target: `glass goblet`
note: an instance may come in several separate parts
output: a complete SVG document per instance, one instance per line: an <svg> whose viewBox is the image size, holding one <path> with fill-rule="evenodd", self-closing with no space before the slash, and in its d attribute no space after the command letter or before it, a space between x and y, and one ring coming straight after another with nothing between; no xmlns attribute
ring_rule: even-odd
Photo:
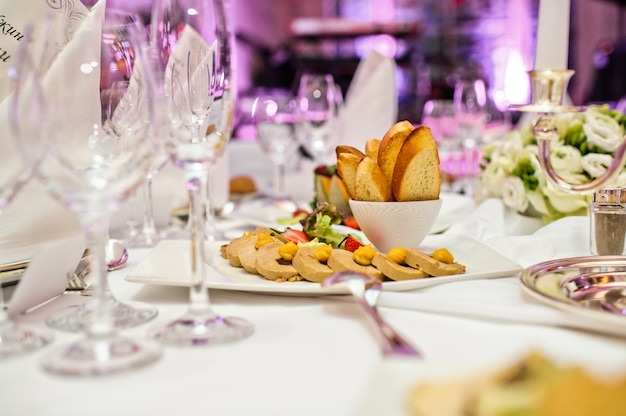
<svg viewBox="0 0 626 416"><path fill-rule="evenodd" d="M330 74L303 74L299 81L297 96L299 110L301 114L301 121L299 125L299 136L301 143L307 152L312 155L315 167L325 164L325 160L336 139L336 130L338 105L341 101L339 88Z"/></svg>
<svg viewBox="0 0 626 416"><path fill-rule="evenodd" d="M299 143L296 131L301 120L295 97L286 95L284 96L263 96L256 99L253 108L253 114L256 126L258 143L265 154L269 156L272 161L274 173L272 183L271 201L273 205L289 212L294 212L298 205L287 195L286 190L285 179L287 162L292 158L298 148Z"/></svg>
<svg viewBox="0 0 626 416"><path fill-rule="evenodd" d="M116 79L121 76L117 70L103 71L103 79L100 86L100 97L99 104L102 108L101 115L102 129L106 138L122 146L127 137L133 134L141 127L140 121L146 117L147 105L140 101L148 99L140 88L147 88L149 84L139 86L137 74L132 81L125 79L133 75L125 75L121 80ZM133 327L144 323L154 318L158 312L157 308L152 305L133 301L122 302L114 297L108 285L108 279L99 280L94 279L94 285L104 285L103 292L108 299L113 317L113 324L118 328L124 328ZM88 325L95 308L91 301L82 304L70 306L51 313L46 319L46 323L53 328L73 332L82 332ZM149 169L152 170L158 153L158 146L154 144ZM114 50L113 53L130 53L132 52ZM108 268L110 260L105 257ZM146 138L146 143L154 143ZM107 226L107 241L109 240Z"/></svg>
<svg viewBox="0 0 626 416"><path fill-rule="evenodd" d="M458 125L456 117L456 108L453 100L439 99L430 99L424 105L422 116L422 124L430 127L433 135L438 145L440 160L440 167L444 178L443 189L449 191L456 191L455 185L459 185L456 181L460 179L462 158L463 158L463 147L458 134Z"/></svg>
<svg viewBox="0 0 626 416"><path fill-rule="evenodd" d="M153 181L155 176L168 161L168 156L162 147L158 146L154 162L144 181L139 189L140 193L140 202L142 209L141 230L131 235L124 241L126 246L130 248L147 248L154 247L161 239L156 224L154 212Z"/></svg>
<svg viewBox="0 0 626 416"><path fill-rule="evenodd" d="M463 179L465 183L463 192L470 194L473 192L474 183L479 171L480 154L480 150L483 144L483 137L486 113L487 111L487 93L483 79L473 79L471 80L460 80L455 84L454 95L454 103L455 103L459 137L464 148Z"/></svg>
<svg viewBox="0 0 626 416"><path fill-rule="evenodd" d="M187 312L181 317L151 329L148 336L168 345L195 346L234 341L250 335L254 327L247 321L241 318L219 316L211 307L206 283L205 214L208 177L211 168L223 155L230 136L234 113L235 88L232 61L232 35L227 24L226 12L222 0L156 0L153 5L151 29L151 41L164 75L165 111L160 113L165 116L171 132L167 139L166 147L174 164L185 171L190 204L189 223L190 232L191 264L190 300Z"/></svg>
<svg viewBox="0 0 626 416"><path fill-rule="evenodd" d="M147 61L145 30L133 17L104 7L105 2L99 2L85 12L85 18L76 29L67 46L60 51L42 78L43 94L42 102L49 111L39 124L38 134L48 134L49 143L36 175L48 192L75 213L82 226L90 254L90 269L96 283L85 326L86 336L52 351L43 358L42 365L45 370L57 374L76 376L93 376L115 373L147 365L160 358L161 350L157 343L118 335L114 322L114 300L108 288L105 254L110 213L142 182L151 166L154 154L154 145L148 134L152 114L152 78L148 65L137 65ZM29 150L40 136L19 136L23 159L31 164L35 162ZM115 93L119 81L130 81L121 97ZM23 42L37 42L26 29ZM25 100L27 95L18 95L18 99Z"/></svg>

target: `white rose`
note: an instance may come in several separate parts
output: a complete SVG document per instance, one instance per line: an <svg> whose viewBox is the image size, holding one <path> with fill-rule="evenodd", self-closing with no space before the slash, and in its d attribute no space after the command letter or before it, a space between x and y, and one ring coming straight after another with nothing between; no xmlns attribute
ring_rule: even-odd
<svg viewBox="0 0 626 416"><path fill-rule="evenodd" d="M582 172L582 168L579 172L570 172L565 169L563 170L557 171L558 176L567 181L574 184L579 184L584 183L588 181L586 176ZM547 176L542 168L538 158L537 153L532 153L531 159L531 163L535 171L535 176L537 179L539 184L539 188L545 187L548 180ZM570 160L572 168L575 164L575 157ZM582 167L582 155L580 158L581 165ZM553 162L556 159L552 159ZM578 152L579 156L581 154Z"/></svg>
<svg viewBox="0 0 626 416"><path fill-rule="evenodd" d="M585 113L585 124L582 126L587 138L588 143L599 147L602 149L609 151L614 151L618 146L622 140L624 134L618 122L613 118L606 114L592 108L590 108Z"/></svg>
<svg viewBox="0 0 626 416"><path fill-rule="evenodd" d="M623 173L620 173L615 181L615 186L620 187L626 187L626 172L621 172Z"/></svg>
<svg viewBox="0 0 626 416"><path fill-rule="evenodd" d="M501 196L501 186L502 182L507 175L507 173L503 166L498 163L493 163L488 166L485 169L481 174L481 181L480 181L483 185L483 191L487 193L490 196Z"/></svg>
<svg viewBox="0 0 626 416"><path fill-rule="evenodd" d="M531 206L538 212L542 214L548 214L549 211L546 203L546 199L542 192L530 192L526 195Z"/></svg>
<svg viewBox="0 0 626 416"><path fill-rule="evenodd" d="M578 173L583 171L582 156L580 150L572 146L566 145L557 145L553 142L550 149L551 155L551 164L555 171L562 172Z"/></svg>
<svg viewBox="0 0 626 416"><path fill-rule="evenodd" d="M585 171L594 178L600 176L606 172L608 167L611 165L613 159L612 156L607 154L589 153L582 158L582 165Z"/></svg>
<svg viewBox="0 0 626 416"><path fill-rule="evenodd" d="M522 213L526 211L529 202L526 196L526 194L523 181L518 176L507 176L502 182L502 198L504 205L513 209L518 212Z"/></svg>
<svg viewBox="0 0 626 416"><path fill-rule="evenodd" d="M584 195L570 193L549 183L543 190L544 195L546 196L550 204L558 211L562 213L573 213L588 208L589 202L588 197Z"/></svg>

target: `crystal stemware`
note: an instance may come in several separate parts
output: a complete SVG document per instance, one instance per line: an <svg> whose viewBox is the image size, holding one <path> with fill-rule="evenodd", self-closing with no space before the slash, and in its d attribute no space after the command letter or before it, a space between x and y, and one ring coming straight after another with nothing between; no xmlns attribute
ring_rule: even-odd
<svg viewBox="0 0 626 416"><path fill-rule="evenodd" d="M483 144L482 139L487 109L487 93L483 79L472 79L470 80L460 80L456 83L454 91L454 99L459 137L464 148L463 179L465 183L463 191L467 193L473 193L474 182L479 172L480 149Z"/></svg>
<svg viewBox="0 0 626 416"><path fill-rule="evenodd" d="M136 232L135 234L124 240L127 247L132 248L147 248L154 247L161 239L156 224L154 213L153 183L155 175L161 170L168 160L168 156L165 150L162 146L158 146L154 161L143 183L139 189L140 194L139 197L142 210L140 231ZM160 134L162 130L157 130L156 134Z"/></svg>
<svg viewBox="0 0 626 416"><path fill-rule="evenodd" d="M460 178L463 153L463 147L458 132L458 125L456 117L456 108L453 100L439 99L430 99L424 105L422 116L422 124L429 126L436 141L439 149L440 163L441 172L444 176L444 180L442 184L442 188L447 191L457 191L458 182L455 181Z"/></svg>
<svg viewBox="0 0 626 416"><path fill-rule="evenodd" d="M303 74L299 81L297 97L301 119L299 133L301 143L307 152L312 156L316 167L325 164L325 159L337 138L336 134L338 106L341 102L339 87L335 83L331 74Z"/></svg>
<svg viewBox="0 0 626 416"><path fill-rule="evenodd" d="M0 214L11 202L23 187L31 178L43 155L45 136L40 135L36 129L45 111L41 99L41 86L36 71L42 70L41 66L47 63L40 61L34 62L25 49L29 45L22 42L13 55L13 59L6 72L0 76L0 117L5 128L0 131ZM4 302L3 291L0 287L0 360L36 350L50 343L54 337L49 332L36 330L19 325L8 315ZM17 139L31 135L34 139L31 156L32 163L25 164L18 155L19 151L11 135ZM18 94L13 92L27 88L30 92L26 99L18 100ZM50 22L45 18L45 23Z"/></svg>
<svg viewBox="0 0 626 416"><path fill-rule="evenodd" d="M152 163L155 146L149 135L152 115L152 78L146 55L147 45L145 30L133 16L106 9L103 1L85 11L85 18L74 31L69 42L57 55L42 79L44 105L50 110L39 124L39 134L48 134L49 142L36 175L48 192L75 213L82 226L90 256L90 267L95 283L92 300L83 319L86 336L50 352L42 361L43 368L51 373L78 376L91 376L115 373L149 364L160 357L161 350L157 343L118 335L114 320L114 309L117 304L108 287L105 253L110 215L145 177ZM28 136L19 137L24 160L33 164L32 141L40 138ZM25 42L37 42L26 31Z"/></svg>
<svg viewBox="0 0 626 416"><path fill-rule="evenodd" d="M168 345L193 346L238 340L251 334L254 328L248 321L235 317L223 317L214 312L210 304L206 281L205 224L205 213L208 176L212 166L223 155L230 136L234 112L235 87L232 60L232 41L222 0L158 0L154 2L151 29L151 40L164 72L165 111L161 112L167 119L171 131L166 146L174 164L184 170L190 203L189 227L190 231L191 265L190 300L187 312L179 318L152 329L149 333L150 337Z"/></svg>
<svg viewBox="0 0 626 416"><path fill-rule="evenodd" d="M288 162L297 151L299 142L296 131L301 120L295 97L288 95L277 95L275 96L263 96L256 99L253 108L253 114L256 126L257 140L264 153L269 156L272 161L274 171L272 183L271 204L290 212L294 212L298 205L287 195L285 182L286 168Z"/></svg>

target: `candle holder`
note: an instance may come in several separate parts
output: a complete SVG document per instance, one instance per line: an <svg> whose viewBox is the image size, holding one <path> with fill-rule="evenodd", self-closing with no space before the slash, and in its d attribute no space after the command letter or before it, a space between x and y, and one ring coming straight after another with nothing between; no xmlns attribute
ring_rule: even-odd
<svg viewBox="0 0 626 416"><path fill-rule="evenodd" d="M616 150L611 164L605 173L591 181L583 184L574 184L561 177L553 168L550 156L550 145L551 141L558 138L558 134L554 119L556 113L576 112L585 111L585 106L575 106L563 105L563 98L570 79L574 75L574 70L533 70L528 72L531 82L531 94L532 104L514 105L510 108L518 111L540 113L534 125L533 131L538 143L538 156L540 164L550 182L562 189L572 193L589 193L599 189L617 177L623 165L626 148L626 140L623 140Z"/></svg>

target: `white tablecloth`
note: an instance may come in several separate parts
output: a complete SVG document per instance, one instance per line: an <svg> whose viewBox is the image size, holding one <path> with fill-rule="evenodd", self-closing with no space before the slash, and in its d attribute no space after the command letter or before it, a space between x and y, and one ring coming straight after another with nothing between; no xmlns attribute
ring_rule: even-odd
<svg viewBox="0 0 626 416"><path fill-rule="evenodd" d="M372 391L372 386L394 386L394 373L385 370L388 363L381 355L377 340L363 314L353 302L327 298L290 297L214 290L211 294L212 303L220 314L244 317L254 324L256 330L250 338L231 344L192 348L166 348L160 361L143 369L113 376L93 379L64 378L45 373L39 366L40 358L49 350L83 335L57 332L53 345L35 353L0 362L0 415L179 415L192 414L225 415L332 415L393 414L405 392ZM545 324L515 323L503 317L480 317L473 314L428 312L423 310L394 307L391 294L386 301L383 293L381 312L385 318L422 351L423 359L393 367L415 372L415 383L425 376L422 369L442 374L497 365L536 349L561 364L579 364L599 374L626 374L626 337L611 336ZM501 253L525 266L552 258L586 254L587 223L585 218L568 219L525 235L515 235L511 221L495 206L484 206L465 219L463 225L448 231L470 233ZM527 312L551 314L554 309L536 302L523 293L516 276L447 284L418 291L421 298L458 300L477 307L500 304L519 309L520 316ZM181 287L150 286L125 281L126 274L145 257L149 250L131 250L127 268L110 273L111 288L118 299L148 302L158 306L159 314L154 321L124 332L128 336L144 337L149 328L184 313L189 291ZM90 299L73 294L67 294L18 320L42 328L44 317L56 308Z"/></svg>

